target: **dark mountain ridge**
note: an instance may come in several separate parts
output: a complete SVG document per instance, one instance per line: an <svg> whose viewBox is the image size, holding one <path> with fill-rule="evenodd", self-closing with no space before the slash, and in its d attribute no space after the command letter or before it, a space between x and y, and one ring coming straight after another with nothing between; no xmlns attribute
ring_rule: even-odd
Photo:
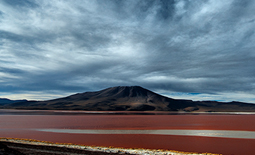
<svg viewBox="0 0 255 155"><path fill-rule="evenodd" d="M0 98L0 105L4 105L14 103L21 102L25 102L28 100L12 100L5 98Z"/></svg>
<svg viewBox="0 0 255 155"><path fill-rule="evenodd" d="M98 111L171 111L176 112L180 111L193 112L214 112L212 111L221 112L255 112L255 104L244 103L240 102L230 102L204 101L198 101L186 100L174 99L163 96L155 93L147 89L143 88L139 86L119 86L109 88L99 91L91 92L79 93L69 96L52 100L44 101L29 101L12 103L7 105L3 106L3 108L30 109L53 110L53 109L64 110L75 110Z"/></svg>

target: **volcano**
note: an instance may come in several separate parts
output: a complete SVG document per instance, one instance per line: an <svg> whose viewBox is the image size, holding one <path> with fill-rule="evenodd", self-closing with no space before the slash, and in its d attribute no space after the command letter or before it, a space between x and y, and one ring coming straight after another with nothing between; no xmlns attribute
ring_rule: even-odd
<svg viewBox="0 0 255 155"><path fill-rule="evenodd" d="M244 103L240 102L228 102L206 101L198 101L175 99L169 98L158 94L146 89L139 86L120 86L116 87L111 87L100 91L80 93L65 97L52 100L44 101L32 101L20 102L9 104L2 108L28 109L53 110L75 110L98 111L170 111L177 112L181 111L192 112L231 112L241 112L239 111L245 112L249 111L255 112L255 104Z"/></svg>

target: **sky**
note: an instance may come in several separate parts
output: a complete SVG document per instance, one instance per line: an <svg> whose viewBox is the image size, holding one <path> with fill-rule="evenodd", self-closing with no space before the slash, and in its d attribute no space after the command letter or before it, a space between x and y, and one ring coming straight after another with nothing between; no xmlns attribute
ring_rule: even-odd
<svg viewBox="0 0 255 155"><path fill-rule="evenodd" d="M178 99L229 101L237 101L255 103L255 16L254 12L255 0L73 0L0 0L0 98L39 100L46 100L89 91L96 91L115 86L141 86L157 93Z"/></svg>

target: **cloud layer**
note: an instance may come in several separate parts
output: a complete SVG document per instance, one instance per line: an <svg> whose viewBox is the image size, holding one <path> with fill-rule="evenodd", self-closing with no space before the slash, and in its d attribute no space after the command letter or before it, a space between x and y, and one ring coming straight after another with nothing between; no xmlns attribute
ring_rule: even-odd
<svg viewBox="0 0 255 155"><path fill-rule="evenodd" d="M31 99L46 99L78 92L93 91L117 85L139 85L157 92L171 96L180 93L189 94L186 98L199 96L194 100L204 99L204 95L213 100L222 100L227 101L234 100L255 102L255 98L250 95L255 93L255 29L255 16L254 12L255 2L251 0L229 0L225 1L217 0L109 0L79 0L73 1L55 0L51 1L45 0L1 0L0 6L0 93L4 96L15 98L26 96ZM191 95L195 93L202 94L203 96Z"/></svg>

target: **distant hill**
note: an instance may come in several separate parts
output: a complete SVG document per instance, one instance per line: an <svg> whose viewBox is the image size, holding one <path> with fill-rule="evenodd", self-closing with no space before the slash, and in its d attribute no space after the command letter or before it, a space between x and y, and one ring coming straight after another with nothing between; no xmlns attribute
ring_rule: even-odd
<svg viewBox="0 0 255 155"><path fill-rule="evenodd" d="M25 102L28 100L12 100L5 98L0 98L0 105L4 105L14 103L21 102Z"/></svg>
<svg viewBox="0 0 255 155"><path fill-rule="evenodd" d="M139 86L121 86L117 87L113 87L105 89L100 91L92 92L88 92L75 94L67 97L46 101L28 101L12 103L4 106L3 108L30 109L38 109L51 110L55 109L62 110L75 110L98 111L169 111L178 112L180 111L193 112L251 112L251 111L255 112L255 104L244 103L240 102L230 102L204 101L198 101L186 100L174 99L163 96L155 93L147 89L143 88Z"/></svg>

